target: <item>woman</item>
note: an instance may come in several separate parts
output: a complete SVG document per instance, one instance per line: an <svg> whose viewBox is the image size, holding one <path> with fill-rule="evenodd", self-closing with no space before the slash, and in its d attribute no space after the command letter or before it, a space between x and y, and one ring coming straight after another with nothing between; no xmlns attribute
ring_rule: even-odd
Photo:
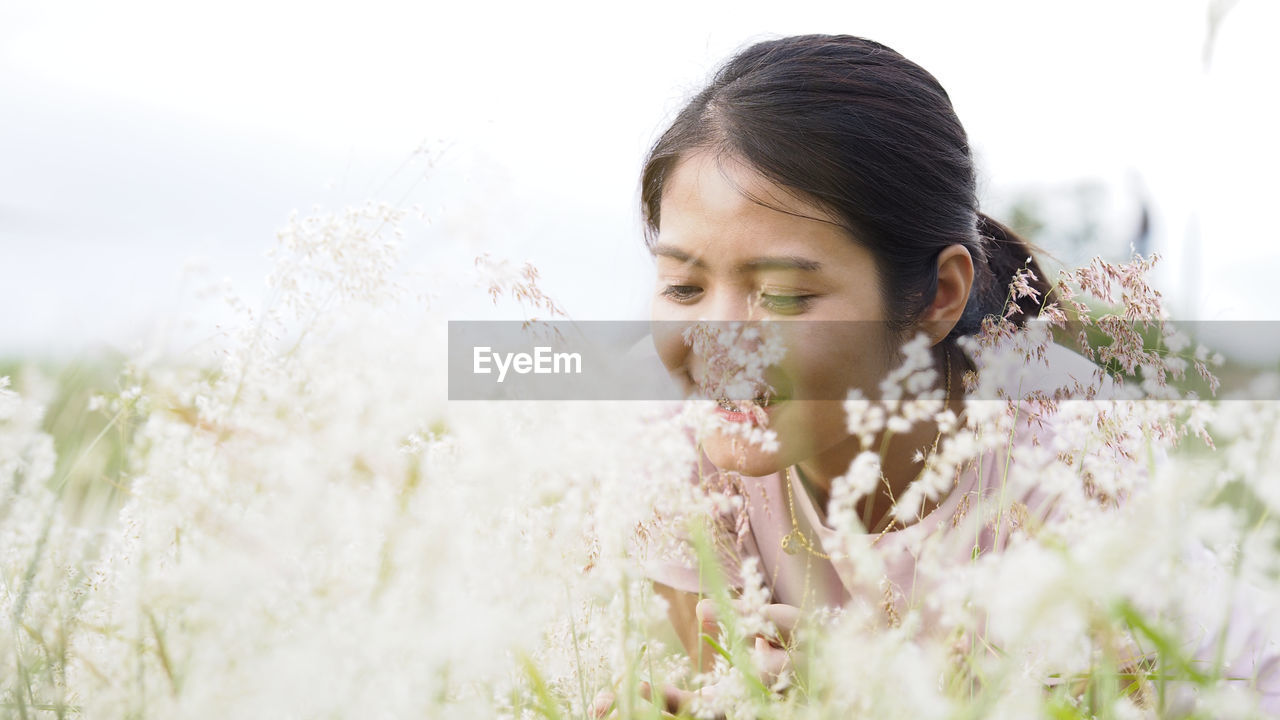
<svg viewBox="0 0 1280 720"><path fill-rule="evenodd" d="M882 44L855 37L811 35L761 42L737 54L687 105L650 151L642 173L642 211L659 278L652 313L659 356L689 392L720 401L719 415L730 425L764 427L776 433L777 449L741 442L741 433L721 431L702 438L706 473L731 474L745 499L746 524L723 563L733 583L740 558L756 557L773 600L772 619L785 631L810 607L842 604L854 591L851 571L832 560L825 514L835 480L867 446L866 438L851 433L843 402L851 389L871 398L909 340L922 333L936 368L934 388L955 416L965 410L962 375L972 367L956 341L978 332L984 316L1005 315L1020 323L1036 314L1049 289L1027 243L979 210L970 145L945 91L931 74ZM894 503L919 475L942 430L929 418L897 433L879 430L871 441L881 460L880 482L854 508L865 527L887 546L907 528L925 532L940 523L939 505L955 507L976 478L920 506L916 516L933 522L899 522L893 515ZM730 399L712 371L713 360L692 349L683 330L695 321L742 321L777 320L786 337L787 359L762 375L756 394ZM703 628L714 630L713 606L702 600L698 569L686 563L656 563L650 570L659 592L669 600L671 618L691 658L702 654L697 638ZM1007 309L1010 281L1023 268L1031 290ZM775 673L788 662L778 643L757 642ZM912 569L905 565L887 571L905 598ZM686 703L689 693L668 687L669 704Z"/></svg>
<svg viewBox="0 0 1280 720"><path fill-rule="evenodd" d="M758 582L770 602L764 610L780 634L755 638L764 681L779 679L793 660L786 636L810 609L878 601L889 625L912 609L926 630L939 614L966 601L962 591L945 587L948 568L1005 547L1013 534L1034 534L1045 519L1068 517L1063 506L1114 506L1144 474L1142 438L1113 433L1089 462L1045 421L1058 390L1091 393L1111 386L1091 362L1047 340L1024 357L964 353L961 339L978 334L986 317L997 316L1024 327L1052 297L1027 243L979 210L969 143L946 93L929 73L884 45L856 37L811 35L760 42L735 55L682 110L643 164L641 199L647 242L656 260L658 279L652 313L657 354L690 395L717 401L719 426L702 436L698 485L727 489L741 501L718 518L715 548L728 583L744 591ZM716 606L704 598L707 573L686 555L684 560L654 562L648 569L686 651L706 670L714 653L698 637L716 632ZM1280 704L1280 662L1254 631L1223 666L1224 647L1210 639L1193 654L1238 679L1255 678L1269 704ZM940 406L896 425L846 398L881 399L887 377L911 395L941 399ZM966 395L965 375L974 369L1013 380L1016 422ZM760 320L779 333L785 349L744 381L740 375L762 343L733 323ZM1118 672L1148 676L1152 660L1124 637L1112 648ZM998 426L993 444L944 441L967 412L977 427ZM662 688L671 710L716 692L714 685L697 691ZM688 330L711 327L731 336L728 348L693 341ZM1076 426L1091 426L1115 410L1074 409ZM897 375L904 356L920 373ZM1047 642L1061 640L1061 630L1048 626ZM1242 631L1259 624L1247 618L1232 624ZM613 699L606 693L596 705L604 713Z"/></svg>

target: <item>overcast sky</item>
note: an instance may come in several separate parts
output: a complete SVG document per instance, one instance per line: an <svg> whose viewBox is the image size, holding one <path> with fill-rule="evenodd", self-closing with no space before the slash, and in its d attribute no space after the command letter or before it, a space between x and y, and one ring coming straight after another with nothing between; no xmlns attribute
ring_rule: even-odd
<svg viewBox="0 0 1280 720"><path fill-rule="evenodd" d="M984 203L998 211L1023 191L1045 198L1052 221L1071 226L1081 184L1097 186L1103 234L1124 246L1144 196L1153 211L1154 241L1167 260L1159 280L1178 317L1192 319L1280 319L1270 291L1280 268L1280 232L1265 214L1280 194L1277 92L1279 2L1242 0L1225 16L1206 64L1209 0L1026 2L647 2L624 5L545 3L254 2L45 2L6 3L0 15L0 354L123 348L160 318L197 305L181 272L192 260L251 296L262 287L266 251L292 211L380 200L422 203L431 219L418 255L457 279L480 250L539 265L548 291L577 318L644 318L652 266L642 250L636 206L638 168L644 151L681 103L726 56L753 39L803 32L847 32L883 41L930 70L948 90L978 152ZM413 150L428 147L433 167ZM460 304L458 317L480 311Z"/></svg>

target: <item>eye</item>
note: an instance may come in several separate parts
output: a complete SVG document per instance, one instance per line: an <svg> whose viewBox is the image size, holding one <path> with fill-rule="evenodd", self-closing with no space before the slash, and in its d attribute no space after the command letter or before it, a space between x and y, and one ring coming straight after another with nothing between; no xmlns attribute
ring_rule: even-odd
<svg viewBox="0 0 1280 720"><path fill-rule="evenodd" d="M770 311L779 314L799 314L807 310L811 305L816 296L812 295L780 295L761 293L759 297L761 306Z"/></svg>
<svg viewBox="0 0 1280 720"><path fill-rule="evenodd" d="M688 285L669 285L662 290L661 295L676 302L689 302L703 291L700 287Z"/></svg>

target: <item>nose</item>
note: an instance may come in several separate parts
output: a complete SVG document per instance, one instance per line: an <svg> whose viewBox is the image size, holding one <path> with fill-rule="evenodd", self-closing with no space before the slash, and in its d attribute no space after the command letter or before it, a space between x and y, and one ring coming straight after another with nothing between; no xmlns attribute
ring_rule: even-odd
<svg viewBox="0 0 1280 720"><path fill-rule="evenodd" d="M758 386L764 383L764 374L769 364L762 353L766 328L760 325L762 315L753 295L743 291L730 291L726 289L707 298L698 312L698 321L686 324L692 331L686 337L693 341L688 349L687 364L692 379L707 390L709 385L718 387L720 392L728 392L739 399L754 397Z"/></svg>
<svg viewBox="0 0 1280 720"><path fill-rule="evenodd" d="M700 319L718 323L743 322L753 319L753 315L758 318L758 312L753 314L754 291L749 292L725 287L710 292L710 296L699 311L698 315Z"/></svg>
<svg viewBox="0 0 1280 720"><path fill-rule="evenodd" d="M700 302L666 315L653 325L654 341L669 371L679 378L688 391L701 387L704 395L710 385L720 386L730 377L740 376L746 368L758 364L748 358L757 353L759 341L749 329L762 317L753 290L728 284L706 287Z"/></svg>
<svg viewBox="0 0 1280 720"><path fill-rule="evenodd" d="M683 364L688 348L680 351L679 346L688 344L681 341L696 325L703 329L711 330L728 327L732 323L743 323L752 319L751 305L753 298L745 290L735 290L722 285L705 288L701 302L682 308L665 306L661 314L655 315L652 326L655 342L671 361L668 365L673 368L676 363Z"/></svg>

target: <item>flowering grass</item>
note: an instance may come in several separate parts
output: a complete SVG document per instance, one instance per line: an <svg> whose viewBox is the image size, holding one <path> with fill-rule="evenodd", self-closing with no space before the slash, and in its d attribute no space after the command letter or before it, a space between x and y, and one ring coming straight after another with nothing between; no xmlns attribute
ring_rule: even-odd
<svg viewBox="0 0 1280 720"><path fill-rule="evenodd" d="M687 433L699 414L654 403L449 403L445 392L444 317L438 308L407 321L389 310L414 305L415 278L400 268L404 212L372 206L295 221L279 238L266 308L232 304L240 314L212 354L164 361L133 358L114 379L92 368L94 380L21 369L0 385L0 715L18 718L588 717L601 691L612 692L617 717L661 717L642 687L717 687L682 713L767 718L994 718L1263 717L1277 709L1280 549L1277 402L1130 399L1087 402L1039 394L971 402L900 506L906 512L946 493L952 470L978 458L999 458L1000 486L956 516L946 541L914 549L923 600L900 605L881 581L883 564L852 509L878 459L870 452L833 488L831 517L866 593L806 620L794 638L792 671L763 679L753 642L770 629L760 569L747 562L738 592L720 574L707 518L741 507L731 487L707 489L688 482L698 454ZM1163 315L1142 261L1122 267L1099 262L1063 276L1037 330L1025 331L994 318L971 353L996 359L968 383L979 398L983 380L1033 370L1056 322L1147 397L1160 397L1178 376L1212 378L1212 354L1162 330ZM665 604L640 567L675 536L692 537L722 628L711 673L696 674L668 625ZM480 260L484 291L536 318L561 312L538 288L536 271ZM933 416L927 404L849 399L851 432L868 433ZM974 553L974 536L994 532L999 551ZM1020 500L1037 491L1057 499L1044 513ZM1048 424L1041 442L1014 442ZM891 380L907 388L917 373L908 370Z"/></svg>

